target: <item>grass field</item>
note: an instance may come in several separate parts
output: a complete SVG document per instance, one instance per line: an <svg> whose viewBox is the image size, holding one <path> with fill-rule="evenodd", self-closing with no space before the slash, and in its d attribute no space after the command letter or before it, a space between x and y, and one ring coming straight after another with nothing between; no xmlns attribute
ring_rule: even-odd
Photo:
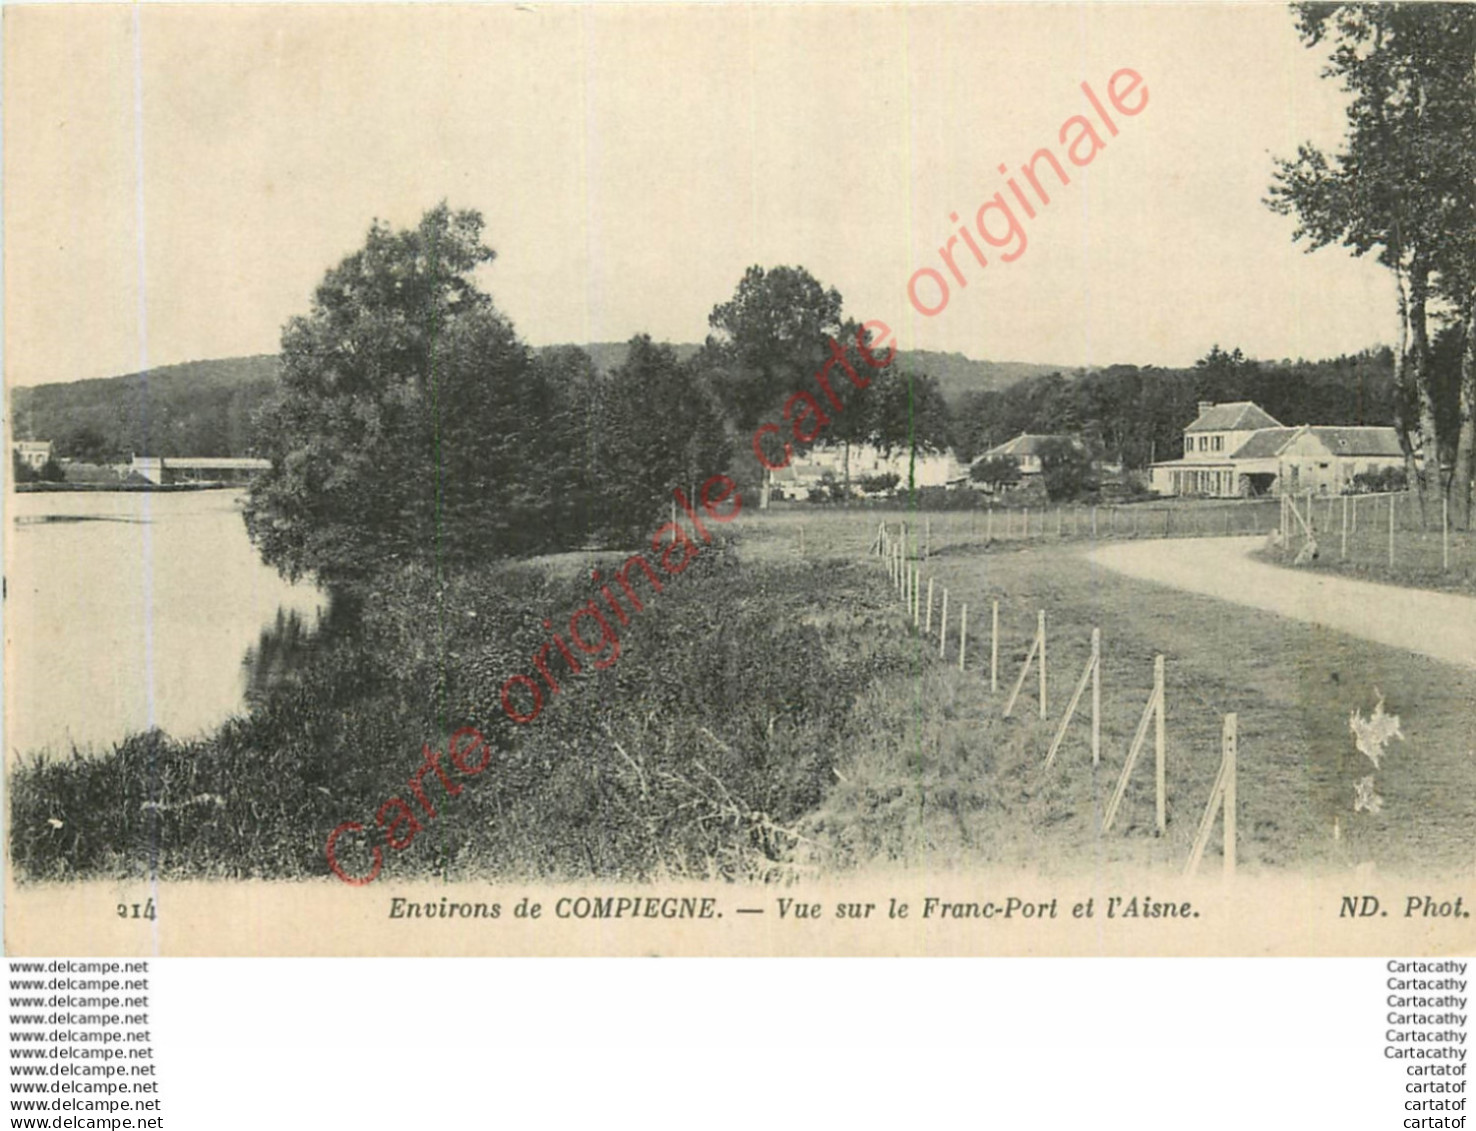
<svg viewBox="0 0 1476 1131"><path fill-rule="evenodd" d="M1422 523L1417 499L1412 494L1348 497L1346 533L1344 523L1344 502L1340 496L1313 500L1312 521L1319 552L1311 567L1378 582L1421 588L1476 593L1476 532L1453 529L1442 531L1440 505L1431 502L1426 522ZM1295 526L1293 538L1285 549L1267 548L1262 559L1287 565L1306 541L1300 526ZM1393 566L1390 562L1389 517L1391 505L1394 511ZM1298 505L1305 516L1305 500Z"/></svg>
<svg viewBox="0 0 1476 1131"><path fill-rule="evenodd" d="M924 574L949 589L951 610L967 601L972 625L965 673L938 659L938 639L918 640L895 600L888 629L914 639L912 670L875 683L857 704L860 742L837 762L838 781L807 825L820 864L862 867L883 862L911 866L971 868L982 863L1025 864L1049 871L1078 870L1118 862L1178 869L1184 863L1218 765L1221 719L1232 710L1240 716L1239 858L1242 868L1342 869L1363 864L1400 875L1471 869L1476 856L1476 674L1289 620L1127 579L1092 567L1079 546L1059 545L960 545L937 550L924 562ZM812 512L750 519L743 528L746 556L799 557L799 525L805 527L805 557L820 571L866 550L885 515ZM1113 832L1099 835L1100 817L1150 689L1154 653L1166 655L1169 823L1166 837L1154 835L1151 756L1140 760ZM1094 773L1081 710L1051 772L1040 768L1065 703L1085 663L1094 625L1103 635L1103 759ZM1033 675L1012 720L1000 719L1001 704L1028 650L1039 608L1048 612L1049 718L1034 717ZM1348 722L1351 711L1368 716L1381 692L1404 727L1379 771L1356 749ZM1000 692L988 691L987 608L1001 601ZM1353 812L1355 783L1372 772L1385 805L1378 813ZM876 561L877 585L887 587L886 570ZM1216 838L1204 866L1215 866Z"/></svg>

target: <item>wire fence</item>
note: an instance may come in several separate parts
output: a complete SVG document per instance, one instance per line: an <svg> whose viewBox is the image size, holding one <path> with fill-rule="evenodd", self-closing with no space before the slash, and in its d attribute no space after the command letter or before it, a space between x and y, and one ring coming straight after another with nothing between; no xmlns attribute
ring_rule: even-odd
<svg viewBox="0 0 1476 1131"><path fill-rule="evenodd" d="M903 529L898 536L910 553L926 557L950 549L1008 542L1200 537L1269 534L1281 526L1281 502L1275 497L1249 499L1168 501L1153 503L1081 505L983 509L964 512L898 516Z"/></svg>
<svg viewBox="0 0 1476 1131"><path fill-rule="evenodd" d="M972 665L987 682L991 696L999 695L1007 673L1001 669L1001 600L991 599L986 610L977 608L971 629L968 604L963 599L950 606L950 591L925 573L926 558L909 554L905 530L880 523L868 551L881 559L907 622L940 662L967 671ZM1117 774L1114 789L1101 818L1100 833L1110 832L1141 755L1149 746L1150 733L1154 768L1151 790L1156 836L1164 836L1168 820L1165 656L1156 653L1152 666L1152 682L1136 729ZM1220 761L1202 813L1197 796L1186 801L1191 812L1201 812L1184 871L1185 876L1195 875L1217 824L1222 831L1221 863L1226 878L1234 877L1237 861L1236 755L1238 743L1238 715L1216 711L1221 726ZM1042 776L1052 771L1075 718L1088 726L1091 766L1103 763L1103 651L1101 631L1092 627L1090 651L1039 765ZM1036 609L1034 634L1003 703L1000 718L1010 719L1018 709L1048 724L1053 704L1048 691L1048 672L1053 661L1047 609ZM1141 701L1140 692L1131 699L1133 708ZM1068 664L1067 676L1074 674L1074 665Z"/></svg>
<svg viewBox="0 0 1476 1131"><path fill-rule="evenodd" d="M1416 492L1408 491L1373 495L1283 496L1279 521L1279 545L1284 557L1296 564L1315 565L1400 583L1476 590L1476 532L1454 528L1448 502L1443 496L1426 497L1423 506Z"/></svg>

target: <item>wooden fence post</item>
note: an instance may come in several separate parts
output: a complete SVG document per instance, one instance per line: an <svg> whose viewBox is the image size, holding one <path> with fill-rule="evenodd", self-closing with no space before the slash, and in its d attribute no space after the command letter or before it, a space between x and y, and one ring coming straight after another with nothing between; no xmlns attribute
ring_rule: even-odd
<svg viewBox="0 0 1476 1131"><path fill-rule="evenodd" d="M1092 636L1092 698L1091 743L1093 766L1099 765L1101 744L1101 647L1100 630L1094 626Z"/></svg>
<svg viewBox="0 0 1476 1131"><path fill-rule="evenodd" d="M1044 698L1045 684L1044 666L1045 652L1045 619L1044 609L1038 612L1037 630L1020 672L1004 707L1002 717L1009 718L1020 694L1033 662L1038 660L1037 667L1040 672L1041 706L1041 718L1045 717L1045 702Z"/></svg>
<svg viewBox="0 0 1476 1131"><path fill-rule="evenodd" d="M1342 497L1342 520L1341 527L1340 560L1347 560L1347 549L1349 510L1349 498L1345 493Z"/></svg>
<svg viewBox="0 0 1476 1131"><path fill-rule="evenodd" d="M1358 508L1359 497L1355 494L1352 498L1351 512L1351 533L1356 534L1357 530Z"/></svg>
<svg viewBox="0 0 1476 1131"><path fill-rule="evenodd" d="M1443 571L1449 571L1449 500L1448 495L1442 495L1442 535Z"/></svg>
<svg viewBox="0 0 1476 1131"><path fill-rule="evenodd" d="M1222 737L1222 757L1226 768L1223 798L1224 873L1227 880L1235 877L1237 854L1237 772L1238 716L1233 712L1225 716Z"/></svg>
<svg viewBox="0 0 1476 1131"><path fill-rule="evenodd" d="M965 671L965 657L967 626L967 603L961 604L958 664L960 672Z"/></svg>
<svg viewBox="0 0 1476 1131"><path fill-rule="evenodd" d="M1395 507L1396 495L1392 493L1389 496L1388 548L1388 564L1391 571L1395 568Z"/></svg>
<svg viewBox="0 0 1476 1131"><path fill-rule="evenodd" d="M940 659L946 660L946 637L948 621L948 591L945 586L942 595L942 600L940 612L940 638L939 651Z"/></svg>
<svg viewBox="0 0 1476 1131"><path fill-rule="evenodd" d="M1094 540L1097 538L1097 506L1094 504L1091 508L1091 535Z"/></svg>
<svg viewBox="0 0 1476 1131"><path fill-rule="evenodd" d="M1237 713L1224 715L1222 734L1222 757L1218 772L1183 875L1190 877L1196 873L1213 828L1215 817L1223 811L1224 871L1227 879L1234 878L1237 850L1237 802L1236 793L1238 726Z"/></svg>
<svg viewBox="0 0 1476 1131"><path fill-rule="evenodd" d="M924 630L925 634L931 634L931 624L933 608L934 584L936 579L930 578L928 581L926 593L926 611L924 621Z"/></svg>
<svg viewBox="0 0 1476 1131"><path fill-rule="evenodd" d="M1155 656L1154 675L1156 706L1155 718L1156 806L1156 822L1160 837L1166 833L1166 794L1165 785L1166 773L1165 750L1165 696L1164 657L1160 654Z"/></svg>
<svg viewBox="0 0 1476 1131"><path fill-rule="evenodd" d="M1160 836L1163 831L1163 748L1162 731L1163 709L1163 656L1155 656L1155 682L1137 727L1113 793L1104 811L1102 831L1107 832L1111 827L1124 796L1127 785L1139 755L1146 741L1149 723L1157 720L1156 751L1156 774L1157 810Z"/></svg>
<svg viewBox="0 0 1476 1131"><path fill-rule="evenodd" d="M1039 716L1043 721L1047 716L1047 689L1046 640L1045 611L1041 609L1038 613L1038 635L1040 644L1039 665Z"/></svg>
<svg viewBox="0 0 1476 1131"><path fill-rule="evenodd" d="M1063 741L1080 700L1090 681L1093 693L1092 714L1092 741L1093 765L1098 765L1100 754L1100 691L1099 672L1100 650L1100 630L1094 627L1092 635L1092 648L1090 657L1065 711L1049 748L1043 769L1049 769Z"/></svg>
<svg viewBox="0 0 1476 1131"><path fill-rule="evenodd" d="M991 648L990 665L990 680L992 693L998 693L998 682L997 678L998 660L999 614L999 600L993 600L992 607Z"/></svg>

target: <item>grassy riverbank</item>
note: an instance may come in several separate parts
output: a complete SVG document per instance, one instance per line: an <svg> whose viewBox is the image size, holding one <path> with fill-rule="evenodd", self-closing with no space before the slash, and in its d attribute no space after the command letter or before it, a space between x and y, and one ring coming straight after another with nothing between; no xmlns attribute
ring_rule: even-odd
<svg viewBox="0 0 1476 1131"><path fill-rule="evenodd" d="M404 850L383 849L385 878L766 877L782 873L796 840L792 824L820 803L852 731L851 705L870 681L905 662L905 639L875 628L883 598L870 565L839 564L822 572L803 562L743 563L731 545L708 548L621 632L621 655L610 668L565 680L534 723L515 727L499 707L500 688L548 638L542 619L560 620L595 594L587 569L619 563L566 556L529 564L485 568L454 579L405 572L365 603L360 631L323 642L307 666L203 742L177 742L161 734L135 735L104 755L22 763L10 779L12 861L29 880L157 874L163 877L302 877L326 874L325 838L340 823L356 820L375 833L375 813L391 797L411 798L406 783L422 763L423 743L444 752L449 734L468 725L484 732L493 750L488 770L463 782L458 796L434 795L435 816ZM339 849L346 872L367 875L369 840L349 837Z"/></svg>

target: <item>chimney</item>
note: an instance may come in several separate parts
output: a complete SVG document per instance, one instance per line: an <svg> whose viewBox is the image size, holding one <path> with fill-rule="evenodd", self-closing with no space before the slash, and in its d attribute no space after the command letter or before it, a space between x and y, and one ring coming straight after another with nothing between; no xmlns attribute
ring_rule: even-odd
<svg viewBox="0 0 1476 1131"><path fill-rule="evenodd" d="M1202 417L1215 406L1215 402L1202 400L1198 402L1198 415Z"/></svg>

